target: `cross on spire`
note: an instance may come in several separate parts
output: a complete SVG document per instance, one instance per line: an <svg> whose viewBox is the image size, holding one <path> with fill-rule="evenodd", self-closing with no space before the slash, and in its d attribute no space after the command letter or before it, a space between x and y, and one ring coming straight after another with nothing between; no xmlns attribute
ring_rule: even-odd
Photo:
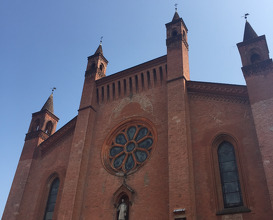
<svg viewBox="0 0 273 220"><path fill-rule="evenodd" d="M178 4L177 3L173 6L175 6L175 10L177 13L177 8Z"/></svg>
<svg viewBox="0 0 273 220"><path fill-rule="evenodd" d="M101 36L100 41L100 45L102 45L102 42L103 36Z"/></svg>
<svg viewBox="0 0 273 220"><path fill-rule="evenodd" d="M56 91L56 87L52 87L54 88L51 88L52 92L52 95L55 89Z"/></svg>
<svg viewBox="0 0 273 220"><path fill-rule="evenodd" d="M246 21L247 19L247 18L249 15L249 13L247 13L243 16L241 16L245 18Z"/></svg>

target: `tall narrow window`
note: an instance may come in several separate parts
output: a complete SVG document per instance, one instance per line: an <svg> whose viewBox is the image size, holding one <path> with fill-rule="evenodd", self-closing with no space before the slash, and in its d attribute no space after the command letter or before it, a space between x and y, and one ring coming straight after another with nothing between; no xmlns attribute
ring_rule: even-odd
<svg viewBox="0 0 273 220"><path fill-rule="evenodd" d="M46 134L51 135L53 127L53 125L51 121L48 121L46 125L45 133L48 133Z"/></svg>
<svg viewBox="0 0 273 220"><path fill-rule="evenodd" d="M103 103L104 100L104 87L102 87L101 90L101 99Z"/></svg>
<svg viewBox="0 0 273 220"><path fill-rule="evenodd" d="M124 86L124 94L126 94L126 79L123 80Z"/></svg>
<svg viewBox="0 0 273 220"><path fill-rule="evenodd" d="M52 220L55 206L58 192L60 182L58 177L52 183L50 189L48 198L47 203L46 209L45 211L44 220Z"/></svg>
<svg viewBox="0 0 273 220"><path fill-rule="evenodd" d="M239 178L235 152L232 144L226 141L224 141L219 145L217 153L218 153L219 168L220 172L222 189L224 205L224 208L228 208L242 206L243 204L242 196Z"/></svg>
<svg viewBox="0 0 273 220"><path fill-rule="evenodd" d="M98 104L99 102L99 89L97 88L96 90L97 102Z"/></svg>
<svg viewBox="0 0 273 220"><path fill-rule="evenodd" d="M156 86L157 80L156 69L153 69L153 71L154 83Z"/></svg>
<svg viewBox="0 0 273 220"><path fill-rule="evenodd" d="M132 78L130 76L129 81L130 94L131 92L132 94Z"/></svg>
<svg viewBox="0 0 273 220"><path fill-rule="evenodd" d="M162 67L159 68L160 72L160 81L162 85L163 77L163 72Z"/></svg>
<svg viewBox="0 0 273 220"><path fill-rule="evenodd" d="M112 85L113 99L115 99L115 83L112 84Z"/></svg>
<svg viewBox="0 0 273 220"><path fill-rule="evenodd" d="M109 100L110 94L110 89L108 84L107 86L107 100Z"/></svg>
<svg viewBox="0 0 273 220"><path fill-rule="evenodd" d="M135 80L136 92L138 92L138 77L139 76L135 75Z"/></svg>
<svg viewBox="0 0 273 220"><path fill-rule="evenodd" d="M142 72L141 74L141 80L142 90L144 90L144 76Z"/></svg>
<svg viewBox="0 0 273 220"><path fill-rule="evenodd" d="M118 94L119 98L121 94L121 84L119 80L118 82Z"/></svg>
<svg viewBox="0 0 273 220"><path fill-rule="evenodd" d="M151 86L150 77L150 73L151 72L147 71L147 75L148 87L149 89Z"/></svg>

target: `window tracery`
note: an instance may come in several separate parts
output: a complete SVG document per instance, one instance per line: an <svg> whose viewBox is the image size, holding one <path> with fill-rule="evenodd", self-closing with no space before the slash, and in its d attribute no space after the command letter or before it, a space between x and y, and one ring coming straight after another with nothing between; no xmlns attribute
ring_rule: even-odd
<svg viewBox="0 0 273 220"><path fill-rule="evenodd" d="M154 128L150 124L143 121L133 121L129 120L131 121L126 122L113 131L112 134L104 146L103 151L103 161L106 168L111 172L118 174L129 174L133 172L145 163L151 155L152 152L155 146L156 139L155 132Z"/></svg>

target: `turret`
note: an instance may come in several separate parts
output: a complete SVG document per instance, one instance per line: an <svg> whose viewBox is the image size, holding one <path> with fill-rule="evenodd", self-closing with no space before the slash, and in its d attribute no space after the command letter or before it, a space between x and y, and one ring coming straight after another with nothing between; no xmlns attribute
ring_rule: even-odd
<svg viewBox="0 0 273 220"><path fill-rule="evenodd" d="M50 136L56 131L57 123L59 119L59 118L54 115L53 100L53 93L52 93L47 100L40 111L32 114L32 118L28 132L26 136L26 140L27 140L39 137L42 139L38 141L39 144Z"/></svg>
<svg viewBox="0 0 273 220"><path fill-rule="evenodd" d="M101 42L96 51L93 55L88 57L88 62L86 72L86 74L94 74L95 78L95 80L99 79L106 76L107 75L105 75L108 62L106 58L103 55L102 45Z"/></svg>
<svg viewBox="0 0 273 220"><path fill-rule="evenodd" d="M42 142L55 132L58 120L60 120L54 115L53 106L53 92L49 97L44 105L40 111L32 114L32 118L28 132L26 135L25 142L17 168L15 175L9 195L3 215L2 220L16 220L19 214L20 208L28 178L32 163L34 159L34 152L37 147Z"/></svg>
<svg viewBox="0 0 273 220"><path fill-rule="evenodd" d="M265 36L266 35L258 36L247 20L246 22L243 42L237 44L240 54L243 66L242 69L246 83L253 117L257 136L260 150L262 157L266 178L271 201L271 205L273 209L273 153L272 146L273 134L272 130L273 120L272 114L273 104L273 63L269 56L269 52Z"/></svg>
<svg viewBox="0 0 273 220"><path fill-rule="evenodd" d="M182 18L178 15L177 11L176 11L173 17L172 21L166 24L167 32L167 37L166 41L167 49L167 54L168 76L168 80L183 76L185 79L189 80L190 78L189 70L188 51L189 47L187 39L187 34L188 30Z"/></svg>

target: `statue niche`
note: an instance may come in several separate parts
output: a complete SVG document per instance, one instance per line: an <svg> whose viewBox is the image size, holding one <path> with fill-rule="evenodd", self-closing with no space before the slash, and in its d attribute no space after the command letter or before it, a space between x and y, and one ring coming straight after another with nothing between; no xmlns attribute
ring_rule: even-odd
<svg viewBox="0 0 273 220"><path fill-rule="evenodd" d="M123 195L120 200L117 207L117 215L116 219L119 220L129 220L129 199L127 195Z"/></svg>

